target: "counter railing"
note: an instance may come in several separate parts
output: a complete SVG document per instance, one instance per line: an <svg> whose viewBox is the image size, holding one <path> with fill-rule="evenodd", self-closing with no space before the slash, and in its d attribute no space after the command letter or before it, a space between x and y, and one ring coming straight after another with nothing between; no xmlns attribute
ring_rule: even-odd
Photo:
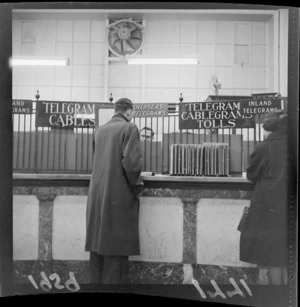
<svg viewBox="0 0 300 307"><path fill-rule="evenodd" d="M36 111L34 107L31 114L13 114L13 172L36 173L60 173L87 174L91 173L93 160L93 143L95 128L71 127L36 127ZM172 144L182 144L225 143L229 149L229 174L239 174L244 172L247 166L250 154L256 143L263 140L260 116L256 116L256 123L254 128L227 129L179 129L178 103L168 103L169 112L167 116L137 117L133 119L139 130L142 138L141 142L144 160L143 171L165 174L169 174L171 165L170 156L170 149ZM150 131L152 135L146 135Z"/></svg>
<svg viewBox="0 0 300 307"><path fill-rule="evenodd" d="M143 161L143 171L166 175L194 175L195 181L198 176L229 176L239 176L246 171L250 155L256 144L264 139L262 124L263 114L276 108L287 109L287 99L282 97L277 93L267 93L248 96L208 96L205 102L184 102L181 94L179 103L153 103L135 104L134 115L132 122L136 124L140 132ZM14 105L29 103L31 108L14 108L13 121L13 171L22 173L69 174L90 174L92 170L94 137L96 127L105 123L114 115L114 105L110 96L110 103L47 101L40 101L38 93L35 101L13 101ZM235 122L229 122L229 115L235 118ZM53 122L52 116L59 119ZM220 111L223 107L228 111ZM251 105L250 109L244 106ZM270 107L260 107L261 105Z"/></svg>

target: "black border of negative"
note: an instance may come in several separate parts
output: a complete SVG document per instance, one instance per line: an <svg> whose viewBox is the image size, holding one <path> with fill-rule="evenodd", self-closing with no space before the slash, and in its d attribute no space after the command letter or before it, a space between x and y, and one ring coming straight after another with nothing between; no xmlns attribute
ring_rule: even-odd
<svg viewBox="0 0 300 307"><path fill-rule="evenodd" d="M263 10L289 8L288 65L288 88L289 140L290 176L289 181L290 193L289 198L290 202L289 211L289 265L288 269L289 279L288 288L283 290L275 287L265 286L264 292L260 297L259 306L277 306L276 302L270 300L274 293L281 294L286 298L280 302L280 307L294 307L297 303L297 284L298 280L297 269L298 248L297 244L298 230L297 208L298 192L297 188L298 176L298 122L299 116L298 112L299 98L299 9L295 7L271 6L236 3L167 2L162 3L140 2L102 2L86 3L82 2L30 3L12 3L0 4L0 121L0 213L0 297L22 297L22 303L27 292L25 286L15 286L12 282L13 268L12 219L13 215L12 208L12 123L11 119L12 81L12 73L7 60L12 55L12 9L19 9L141 9L259 9ZM101 287L94 285L82 286L82 292L47 296L47 300L66 298L70 301L70 294L75 302L84 294L84 300L99 294L113 302L120 299L124 302L136 302L143 303L146 299L150 303L180 302L187 303L199 303L192 285L177 286L147 285L136 285L123 287ZM260 287L253 289L254 295L260 293ZM238 300L233 300L225 304L239 304ZM257 301L251 300L248 305L256 306ZM44 295L37 295L33 297L44 299ZM219 302L218 307L226 303Z"/></svg>

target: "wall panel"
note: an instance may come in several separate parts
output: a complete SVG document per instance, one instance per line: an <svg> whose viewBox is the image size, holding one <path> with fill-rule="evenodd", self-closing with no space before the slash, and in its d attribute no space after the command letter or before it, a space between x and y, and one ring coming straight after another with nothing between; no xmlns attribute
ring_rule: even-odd
<svg viewBox="0 0 300 307"><path fill-rule="evenodd" d="M213 89L209 82L211 76L216 74L221 85L220 94L243 92L251 93L255 89L264 89L269 90L266 78L272 78L273 70L268 70L272 59L268 59L268 50L273 49L267 46L273 41L267 41L266 30L266 23L255 21L239 22L234 20L221 21L216 15L212 20L192 20L183 14L178 18L167 18L163 20L157 16L146 17L146 27L144 33L144 47L142 54L146 56L161 57L190 57L199 56L199 65L192 67L180 67L164 65L143 68L139 66L129 66L123 63L110 62L106 74L105 68L108 51L106 47L106 40L105 17L81 19L77 17L68 19L42 20L36 13L37 20L13 20L13 55L19 55L64 56L70 58L70 66L62 68L55 68L54 77L51 71L44 74L40 70L30 71L24 67L13 70L13 77L15 89L14 94L21 98L33 98L38 89L43 100L45 96L62 97L74 100L95 101L101 101L112 92L114 98L126 96L141 101L142 90L145 90L144 99L152 102L177 100L179 92L186 90L188 97L197 99L213 93ZM250 62L241 59L249 57ZM23 86L30 86L26 91ZM269 73L260 74L263 70ZM261 70L253 69L261 66ZM233 64L235 57L237 65ZM40 89L47 90L46 94ZM28 96L20 97L23 93ZM239 65L243 62L245 67ZM170 97L165 96L170 93Z"/></svg>

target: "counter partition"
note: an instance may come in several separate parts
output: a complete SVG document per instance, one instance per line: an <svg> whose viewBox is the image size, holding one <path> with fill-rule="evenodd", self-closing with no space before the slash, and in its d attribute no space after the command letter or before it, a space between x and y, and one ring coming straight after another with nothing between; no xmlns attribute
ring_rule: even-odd
<svg viewBox="0 0 300 307"><path fill-rule="evenodd" d="M201 284L208 284L213 280L219 283L230 284L230 277L237 281L244 279L247 284L255 284L264 282L266 276L260 276L257 267L239 261L239 233L236 229L244 207L249 205L254 183L242 177L204 177L156 175L154 176L143 176L144 188L140 196L140 218L139 222L141 255L130 257L129 281L132 283L175 284L189 283L191 276ZM13 177L14 233L14 278L17 283L29 283L27 276L31 274L35 278L40 279L40 271L49 271L67 279L69 272L73 272L78 283L90 283L89 270L89 253L84 251L85 231L85 218L88 189L90 175L52 174L28 174L14 173Z"/></svg>

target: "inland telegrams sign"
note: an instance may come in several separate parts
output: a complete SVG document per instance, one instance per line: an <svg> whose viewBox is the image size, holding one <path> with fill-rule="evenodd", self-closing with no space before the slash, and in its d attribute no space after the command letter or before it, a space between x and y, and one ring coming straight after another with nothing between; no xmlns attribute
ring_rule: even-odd
<svg viewBox="0 0 300 307"><path fill-rule="evenodd" d="M185 103L179 104L179 129L212 129L235 128L253 128L255 125L255 119L253 115L266 113L282 107L281 101L278 99L272 99L268 100L252 100L205 102Z"/></svg>
<svg viewBox="0 0 300 307"><path fill-rule="evenodd" d="M32 100L12 100L12 113L15 114L32 114Z"/></svg>
<svg viewBox="0 0 300 307"><path fill-rule="evenodd" d="M250 100L240 101L240 113L243 114L255 115L258 114L264 114L274 110L275 109L283 109L284 107L284 101L281 99L271 99L267 100Z"/></svg>
<svg viewBox="0 0 300 307"><path fill-rule="evenodd" d="M71 127L90 128L95 127L95 103L76 102L72 102L38 101L36 105L36 127L55 127L60 128Z"/></svg>

